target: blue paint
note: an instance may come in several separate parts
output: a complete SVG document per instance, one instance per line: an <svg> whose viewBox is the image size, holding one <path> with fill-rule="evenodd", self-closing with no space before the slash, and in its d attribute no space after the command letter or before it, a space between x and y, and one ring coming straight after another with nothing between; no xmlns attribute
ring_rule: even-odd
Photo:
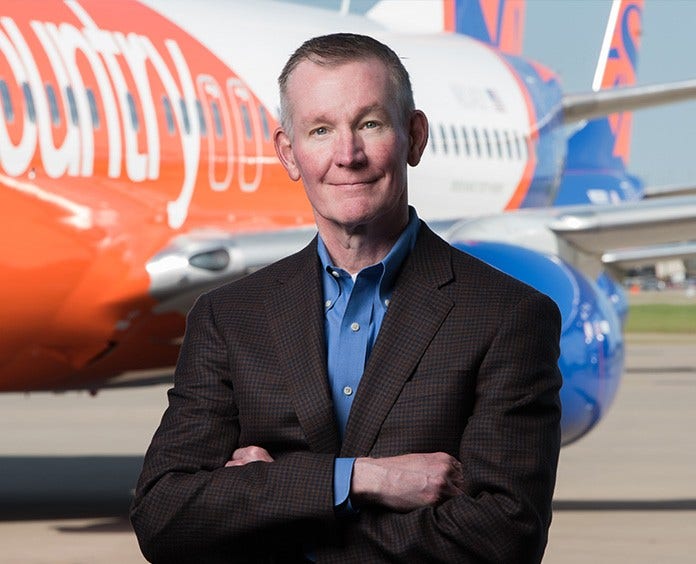
<svg viewBox="0 0 696 564"><path fill-rule="evenodd" d="M621 323L614 305L606 295L616 290L610 288L611 280L602 280L605 291L573 267L556 257L508 244L484 242L470 243L455 242L454 246L545 293L555 301L559 308L562 318L561 351L559 367L563 376L563 385L560 393L563 410L561 424L563 445L573 442L591 430L606 412L613 401L623 369L624 359L624 346Z"/></svg>
<svg viewBox="0 0 696 564"><path fill-rule="evenodd" d="M638 50L631 36L629 26L630 16L635 11L638 15L639 19L642 19L642 14L640 8L636 5L629 5L624 12L621 24L622 39L624 48L634 73L637 67Z"/></svg>
<svg viewBox="0 0 696 564"><path fill-rule="evenodd" d="M613 154L616 138L612 132L607 118L599 118L589 122L568 139L567 160L554 205L568 205L592 203L615 203L619 201L634 201L640 199L643 193L643 184L640 179L628 173L622 159ZM590 190L594 191L595 199L590 199ZM598 192L605 192L603 197Z"/></svg>
<svg viewBox="0 0 696 564"><path fill-rule="evenodd" d="M562 92L560 84L554 74L546 80L542 79L536 68L526 60L519 57L506 55L505 59L519 77L520 83L526 88L534 109L537 122L531 126L538 131L538 136L532 150L536 155L536 165L529 189L520 207L540 207L549 206L554 202L562 174L566 155L567 140L562 124L561 104Z"/></svg>
<svg viewBox="0 0 696 564"><path fill-rule="evenodd" d="M486 24L479 0L456 0L455 5L455 20L454 24L456 33L464 34L471 37L491 45L497 45L491 37L490 32Z"/></svg>

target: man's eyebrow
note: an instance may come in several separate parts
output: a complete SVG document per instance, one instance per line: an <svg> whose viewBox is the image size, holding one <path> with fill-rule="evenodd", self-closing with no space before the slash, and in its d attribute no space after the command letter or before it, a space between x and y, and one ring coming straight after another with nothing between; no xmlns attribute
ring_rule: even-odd
<svg viewBox="0 0 696 564"><path fill-rule="evenodd" d="M369 106L364 107L359 111L358 115L363 116L368 113L379 112L383 113L388 114L387 110L382 104L376 103Z"/></svg>
<svg viewBox="0 0 696 564"><path fill-rule="evenodd" d="M357 120L361 119L366 115L372 113L379 113L388 115L387 109L382 104L376 103L360 108L355 115ZM333 120L323 113L317 115L311 116L304 120L308 125L314 125L321 122L324 123L331 123Z"/></svg>

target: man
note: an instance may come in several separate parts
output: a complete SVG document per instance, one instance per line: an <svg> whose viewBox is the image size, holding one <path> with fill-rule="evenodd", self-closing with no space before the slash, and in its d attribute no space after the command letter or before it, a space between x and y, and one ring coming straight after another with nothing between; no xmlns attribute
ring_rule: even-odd
<svg viewBox="0 0 696 564"><path fill-rule="evenodd" d="M291 178L303 182L320 234L306 249L246 278L203 295L191 311L167 411L147 453L131 516L144 554L153 561L170 562L539 562L546 543L559 445L559 311L547 297L447 245L424 225L407 202L407 165L417 166L427 142L428 128L425 114L415 109L408 76L396 54L370 37L337 34L309 40L292 55L280 77L282 126L275 133L276 152Z"/></svg>

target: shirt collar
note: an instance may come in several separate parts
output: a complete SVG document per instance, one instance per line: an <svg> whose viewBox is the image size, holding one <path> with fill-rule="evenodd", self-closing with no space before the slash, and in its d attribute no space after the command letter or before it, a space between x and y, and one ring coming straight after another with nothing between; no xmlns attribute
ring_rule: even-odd
<svg viewBox="0 0 696 564"><path fill-rule="evenodd" d="M380 282L380 295L386 300L392 292L396 277L403 262L415 245L420 225L420 221L414 208L409 205L409 222L387 255L378 263L384 267ZM323 285L325 299L330 299L328 295L336 292L337 281L331 272L338 271L344 272L333 264L322 238L318 236L318 254L322 265L323 275ZM375 267L372 264L361 271Z"/></svg>

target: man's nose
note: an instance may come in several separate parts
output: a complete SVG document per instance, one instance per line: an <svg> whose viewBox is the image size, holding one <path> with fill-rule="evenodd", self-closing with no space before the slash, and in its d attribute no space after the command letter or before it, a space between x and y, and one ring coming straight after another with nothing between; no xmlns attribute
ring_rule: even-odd
<svg viewBox="0 0 696 564"><path fill-rule="evenodd" d="M335 154L335 162L338 166L349 167L363 166L367 160L362 139L358 133L352 130L347 130L340 132L336 139Z"/></svg>

